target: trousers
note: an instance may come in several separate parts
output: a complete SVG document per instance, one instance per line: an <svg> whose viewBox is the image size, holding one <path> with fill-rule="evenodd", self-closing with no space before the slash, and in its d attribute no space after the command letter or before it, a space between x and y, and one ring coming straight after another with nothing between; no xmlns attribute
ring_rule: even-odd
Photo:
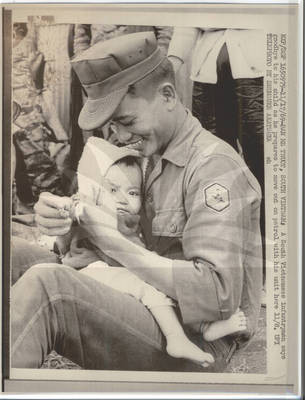
<svg viewBox="0 0 305 400"><path fill-rule="evenodd" d="M13 276L16 280L11 289L11 368L39 368L48 354L53 350L85 369L98 370L132 370L163 371L220 372L224 371L236 347L234 342L226 337L213 342L204 342L201 334L192 332L185 326L185 331L194 343L214 356L216 362L206 369L188 360L172 358L166 352L166 342L150 311L140 302L131 296L106 286L70 267L55 263L54 255L45 249L36 247L17 237L12 238L12 248Z"/></svg>
<svg viewBox="0 0 305 400"><path fill-rule="evenodd" d="M169 297L151 285L148 284L126 268L124 267L112 267L101 261L97 261L82 269L80 272L85 274L91 277L97 281L122 293L127 293L143 303L149 310L154 307L165 306L172 307L176 304Z"/></svg>

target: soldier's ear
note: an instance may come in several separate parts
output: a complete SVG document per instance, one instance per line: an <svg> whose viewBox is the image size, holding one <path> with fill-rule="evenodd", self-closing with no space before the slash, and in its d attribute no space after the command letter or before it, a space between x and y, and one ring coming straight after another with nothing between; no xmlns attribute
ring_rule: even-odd
<svg viewBox="0 0 305 400"><path fill-rule="evenodd" d="M173 110L177 102L177 94L175 88L172 83L167 82L165 82L159 85L158 91L163 100L165 104L165 106L169 111Z"/></svg>

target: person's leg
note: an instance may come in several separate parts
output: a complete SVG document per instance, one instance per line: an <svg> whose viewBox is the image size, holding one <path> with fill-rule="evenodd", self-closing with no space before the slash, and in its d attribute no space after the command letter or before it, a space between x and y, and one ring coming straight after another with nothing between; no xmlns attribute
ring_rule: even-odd
<svg viewBox="0 0 305 400"><path fill-rule="evenodd" d="M217 84L210 84L198 82L194 82L193 93L193 105L192 110L195 117L199 119L203 127L215 135L228 143L237 150L238 115L239 111L237 107L237 103L235 89L235 83L232 76L227 46L224 44L220 51L217 60Z"/></svg>
<svg viewBox="0 0 305 400"><path fill-rule="evenodd" d="M23 154L19 147L18 142L14 134L13 137L13 144L15 149L16 161L15 169L16 189L17 195L20 200L24 203L29 205L33 205L34 201L34 197L27 173L26 167Z"/></svg>
<svg viewBox="0 0 305 400"><path fill-rule="evenodd" d="M236 150L238 150L237 141L239 109L237 107L237 102L235 90L235 81L233 80L228 52L226 44L224 44L220 51L217 60L217 79L215 99L216 135L231 145Z"/></svg>
<svg viewBox="0 0 305 400"><path fill-rule="evenodd" d="M264 114L263 91L263 78L236 79L235 84L235 89L237 98L238 108L240 111L239 132L238 133L240 142L243 150L243 154L246 162L252 172L256 177L264 191Z"/></svg>
<svg viewBox="0 0 305 400"><path fill-rule="evenodd" d="M11 254L12 276L12 285L32 266L39 263L55 263L59 262L57 255L49 251L48 249L37 246L39 245L34 245L19 237L12 236L11 241Z"/></svg>
<svg viewBox="0 0 305 400"><path fill-rule="evenodd" d="M212 133L216 135L216 113L215 109L216 107L216 84L209 84L198 82L194 82L193 88L192 103L192 112L194 116L198 119L203 127Z"/></svg>
<svg viewBox="0 0 305 400"><path fill-rule="evenodd" d="M260 224L263 242L263 258L265 259L265 213L264 194L265 190L264 173L264 107L263 84L263 78L236 79L236 92L238 108L240 111L239 130L238 135L243 151L244 159L252 173L255 175L261 187L262 191L261 216ZM264 280L265 282L265 260L264 262L263 273Z"/></svg>
<svg viewBox="0 0 305 400"><path fill-rule="evenodd" d="M221 372L225 367L229 357L230 343L222 341L210 343L203 343L201 334L196 336L198 343L206 352L210 352L215 359L214 365L206 369L187 360L173 358L167 355L165 349L166 344L158 326L151 314L142 304L130 296L117 292L68 267L55 265L35 266L25 273L12 289L11 304L11 322L12 346L11 357L12 367L35 368L39 367L48 353L53 349L85 368L90 369L180 371L194 371Z"/></svg>

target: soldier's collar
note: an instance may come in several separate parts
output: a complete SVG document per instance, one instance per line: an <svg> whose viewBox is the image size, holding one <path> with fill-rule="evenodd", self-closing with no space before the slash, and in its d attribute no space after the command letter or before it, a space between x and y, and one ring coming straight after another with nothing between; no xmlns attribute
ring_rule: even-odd
<svg viewBox="0 0 305 400"><path fill-rule="evenodd" d="M183 123L180 128L176 132L174 138L169 145L164 153L161 158L167 160L176 165L180 167L184 167L187 161L189 153L190 148L193 142L194 138L202 128L199 122L193 117L191 112L187 109L186 116Z"/></svg>

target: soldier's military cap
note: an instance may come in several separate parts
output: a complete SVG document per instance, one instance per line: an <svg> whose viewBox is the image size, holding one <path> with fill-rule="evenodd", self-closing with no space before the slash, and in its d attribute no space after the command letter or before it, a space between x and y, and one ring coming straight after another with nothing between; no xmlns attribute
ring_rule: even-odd
<svg viewBox="0 0 305 400"><path fill-rule="evenodd" d="M79 116L78 123L81 128L87 130L94 129L103 125L108 121L128 91L129 86L140 80L157 68L161 63L165 57L158 46L155 36L153 32L141 32L122 36L103 42L99 42L88 49L71 61L72 66L78 76L80 81L88 96Z"/></svg>

